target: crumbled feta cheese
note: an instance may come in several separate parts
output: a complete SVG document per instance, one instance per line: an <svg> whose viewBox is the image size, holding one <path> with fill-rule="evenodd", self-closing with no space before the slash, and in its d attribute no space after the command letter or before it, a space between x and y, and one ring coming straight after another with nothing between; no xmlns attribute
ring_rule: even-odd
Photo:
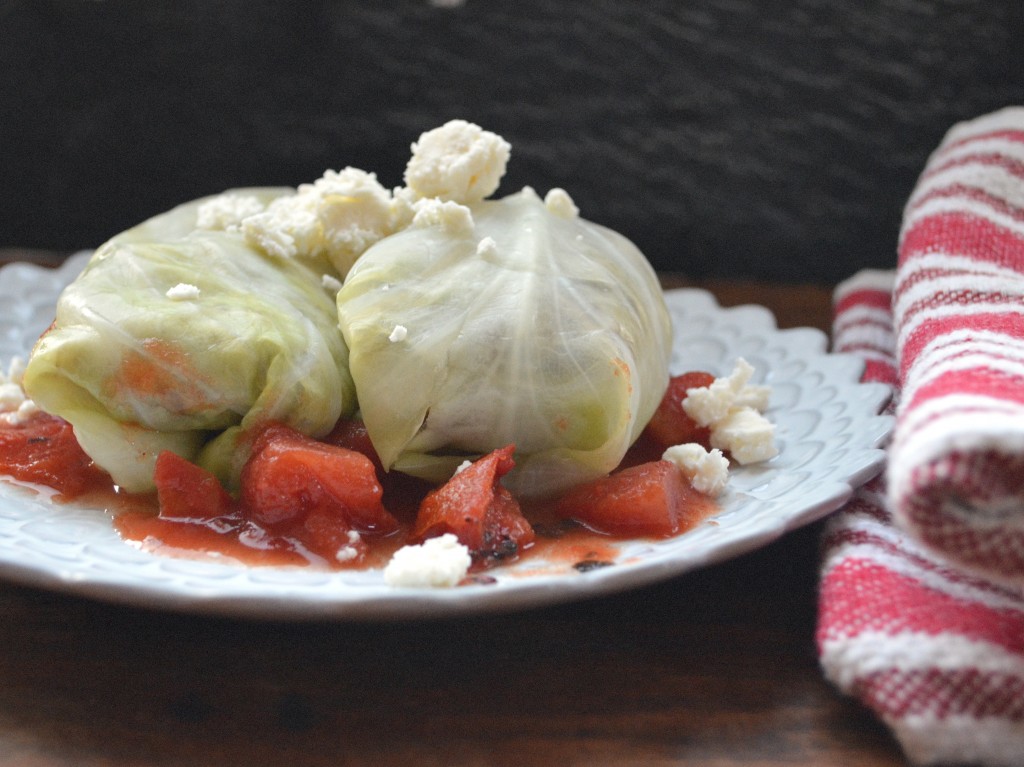
<svg viewBox="0 0 1024 767"><path fill-rule="evenodd" d="M555 216L566 219L571 219L578 216L579 210L570 196L564 189L556 188L552 188L547 194L544 199L544 203L548 212Z"/></svg>
<svg viewBox="0 0 1024 767"><path fill-rule="evenodd" d="M494 239L488 236L486 236L479 241L476 252L478 256L486 258L492 257L497 254L497 245Z"/></svg>
<svg viewBox="0 0 1024 767"><path fill-rule="evenodd" d="M769 391L768 387L750 385L749 381L754 371L753 367L743 359L739 357L730 376L716 378L714 382L708 386L689 389L683 404L683 410L701 426L710 426L726 417L734 407L749 406L753 402L763 402L766 408Z"/></svg>
<svg viewBox="0 0 1024 767"><path fill-rule="evenodd" d="M744 406L734 409L722 420L713 425L711 431L710 442L713 447L728 451L734 460L741 464L748 464L768 460L779 453L774 441L774 425L762 414L753 408Z"/></svg>
<svg viewBox="0 0 1024 767"><path fill-rule="evenodd" d="M358 546L361 542L361 536L359 532L351 529L347 534L348 540L348 545L342 546L336 553L335 557L337 561L342 563L354 560L360 555L360 550Z"/></svg>
<svg viewBox="0 0 1024 767"><path fill-rule="evenodd" d="M723 492L728 482L728 472L729 462L720 449L705 450L703 446L697 443L687 443L670 447L664 453L662 458L675 464L689 481L692 487L699 492L712 496L718 496Z"/></svg>
<svg viewBox="0 0 1024 767"><path fill-rule="evenodd" d="M415 206L416 212L412 221L412 227L424 227L441 226L448 232L455 235L472 233L474 224L470 209L462 204L450 201L443 201L436 199L425 199L417 202Z"/></svg>
<svg viewBox="0 0 1024 767"><path fill-rule="evenodd" d="M471 204L485 199L496 190L505 172L511 149L510 144L501 137L465 120L452 120L440 127L423 133L412 146L412 156L408 163L404 176L407 187L418 196Z"/></svg>
<svg viewBox="0 0 1024 767"><path fill-rule="evenodd" d="M16 408L5 411L0 407L0 418L10 424L15 425L26 422L41 411L34 401L26 397L21 402Z"/></svg>
<svg viewBox="0 0 1024 767"><path fill-rule="evenodd" d="M751 384L750 379L754 371L753 367L743 359L739 357L730 376L717 378L708 386L689 389L682 404L683 410L700 425L710 428L710 444L729 453L740 465L767 460L778 454L774 439L774 426L762 413L768 406L771 387Z"/></svg>
<svg viewBox="0 0 1024 767"><path fill-rule="evenodd" d="M332 275L326 273L322 275L321 283L325 290L333 294L337 294L341 289L343 287L342 282Z"/></svg>
<svg viewBox="0 0 1024 767"><path fill-rule="evenodd" d="M0 384L0 411L5 412L15 411L25 400L25 396L24 392L19 384L12 382L4 382Z"/></svg>
<svg viewBox="0 0 1024 767"><path fill-rule="evenodd" d="M771 392L771 387L762 385L755 385L747 383L736 394L734 402L734 407L748 407L762 413L768 408Z"/></svg>
<svg viewBox="0 0 1024 767"><path fill-rule="evenodd" d="M405 210L377 180L375 174L349 167L339 172L329 170L317 181L299 186L295 194L276 198L261 212L246 218L241 222L241 228L248 242L272 255L283 258L326 258L342 276L368 247L397 229L400 208Z"/></svg>
<svg viewBox="0 0 1024 767"><path fill-rule="evenodd" d="M207 230L228 230L237 229L245 218L255 215L263 211L264 206L255 196L230 193L224 193L208 200L200 205L197 211L196 228Z"/></svg>
<svg viewBox="0 0 1024 767"><path fill-rule="evenodd" d="M25 360L19 357L14 357L11 361L6 374L0 371L0 418L13 425L24 422L40 411L35 402L26 396L22 386L25 369Z"/></svg>
<svg viewBox="0 0 1024 767"><path fill-rule="evenodd" d="M0 383L11 383L15 384L20 388L22 385L27 363L23 357L15 356L10 360L6 374L0 369Z"/></svg>
<svg viewBox="0 0 1024 767"><path fill-rule="evenodd" d="M457 585L466 575L471 564L471 557L466 546L458 542L457 537L449 533L425 541L419 545L407 545L395 552L383 573L385 582L389 585L399 587L451 587Z"/></svg>
<svg viewBox="0 0 1024 767"><path fill-rule="evenodd" d="M388 337L389 341L393 343L397 343L407 339L408 331L405 326L399 324L395 326Z"/></svg>
<svg viewBox="0 0 1024 767"><path fill-rule="evenodd" d="M195 285L184 283L180 283L167 290L165 294L167 298L177 301L190 300L197 298L200 294L200 289Z"/></svg>
<svg viewBox="0 0 1024 767"><path fill-rule="evenodd" d="M412 154L405 172L406 186L387 191L373 174L351 167L338 171L327 170L316 182L300 185L294 194L277 197L265 205L255 196L228 192L206 201L198 207L196 227L203 230L240 230L248 243L277 258L326 259L343 277L365 250L383 238L412 225L423 226L441 225L453 235L472 231L472 215L467 207L491 195L498 187L510 156L510 145L499 136L463 120L453 120L440 127L422 134L412 146ZM554 195L552 206L563 212L573 208L571 200Z"/></svg>
<svg viewBox="0 0 1024 767"><path fill-rule="evenodd" d="M467 469L472 466L473 462L468 459L466 459L456 467L453 473L453 476L459 474Z"/></svg>
<svg viewBox="0 0 1024 767"><path fill-rule="evenodd" d="M297 203L293 202L288 205L271 203L267 210L243 220L241 227L247 242L273 256L284 259L297 257L301 253L306 254L317 240L318 228L315 212L301 209ZM277 203L284 199L295 201L294 197L276 199Z"/></svg>
<svg viewBox="0 0 1024 767"><path fill-rule="evenodd" d="M404 187L396 187L392 193L392 216L395 232L399 231L408 227L411 223L416 212L416 204L421 201L420 197L411 190Z"/></svg>
<svg viewBox="0 0 1024 767"><path fill-rule="evenodd" d="M359 556L359 552L355 547L346 545L339 548L335 555L335 559L340 563L348 562L354 560Z"/></svg>
<svg viewBox="0 0 1024 767"><path fill-rule="evenodd" d="M26 420L42 411L33 400L27 397L19 406L16 412L17 419Z"/></svg>

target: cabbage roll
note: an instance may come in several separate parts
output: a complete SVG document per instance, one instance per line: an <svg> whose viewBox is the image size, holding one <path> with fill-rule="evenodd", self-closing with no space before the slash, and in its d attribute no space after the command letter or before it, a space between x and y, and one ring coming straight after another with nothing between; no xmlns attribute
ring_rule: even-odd
<svg viewBox="0 0 1024 767"><path fill-rule="evenodd" d="M350 367L367 431L385 467L437 481L447 478L463 460L514 443L517 467L505 480L513 491L525 496L544 496L615 469L654 412L667 386L672 326L656 276L641 252L626 237L580 218L567 195L550 194L543 202L529 187L521 193L465 208L451 203L421 209L412 226L373 245L356 262L337 297L340 325L350 352Z"/></svg>
<svg viewBox="0 0 1024 767"><path fill-rule="evenodd" d="M99 248L82 273L60 296L54 323L33 349L24 377L25 391L42 409L70 421L83 448L122 488L136 493L151 490L154 461L161 450L170 450L213 471L232 488L246 456L246 436L252 427L274 419L312 436L322 436L355 407L354 388L347 366L347 350L337 325L333 291L324 288L322 269L307 261L275 258L246 243L241 232L195 230L199 200L177 208L117 236ZM245 190L265 201L293 190Z"/></svg>

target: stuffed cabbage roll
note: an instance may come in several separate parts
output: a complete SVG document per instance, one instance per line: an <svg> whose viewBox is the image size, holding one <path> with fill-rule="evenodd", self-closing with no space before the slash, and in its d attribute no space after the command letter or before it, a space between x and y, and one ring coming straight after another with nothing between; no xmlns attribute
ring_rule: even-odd
<svg viewBox="0 0 1024 767"><path fill-rule="evenodd" d="M422 206L412 226L371 246L353 266L338 297L339 323L350 350L350 364L362 417L384 466L433 480L445 480L463 460L514 443L517 467L505 480L516 493L538 497L615 469L656 408L667 386L672 327L657 278L641 252L623 236L580 218L568 195L556 189L543 201L529 188L518 194L465 207L449 203Z"/></svg>
<svg viewBox="0 0 1024 767"><path fill-rule="evenodd" d="M244 437L250 427L272 420L283 422L316 437L329 431L340 416L355 408L354 389L347 367L347 350L337 326L333 291L324 288L322 270L307 261L276 258L247 243L240 231L195 230L196 213L202 200L179 207L117 236L99 248L82 273L60 296L54 323L35 346L24 376L25 391L42 409L70 421L83 448L121 487L136 493L152 489L153 463L161 450L170 450L211 470L232 487L246 455ZM291 190L245 190L265 202Z"/></svg>

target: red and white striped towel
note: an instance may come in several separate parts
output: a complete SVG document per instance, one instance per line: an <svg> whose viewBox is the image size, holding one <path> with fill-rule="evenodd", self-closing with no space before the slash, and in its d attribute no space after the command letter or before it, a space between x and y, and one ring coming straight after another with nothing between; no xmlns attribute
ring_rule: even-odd
<svg viewBox="0 0 1024 767"><path fill-rule="evenodd" d="M894 384L896 423L885 475L862 489L826 527L817 640L824 673L842 690L861 699L889 725L912 761L922 764L1024 765L1024 108L1010 108L954 127L931 157L906 208L896 272L862 272L836 288L835 350L862 354L867 361L865 378Z"/></svg>

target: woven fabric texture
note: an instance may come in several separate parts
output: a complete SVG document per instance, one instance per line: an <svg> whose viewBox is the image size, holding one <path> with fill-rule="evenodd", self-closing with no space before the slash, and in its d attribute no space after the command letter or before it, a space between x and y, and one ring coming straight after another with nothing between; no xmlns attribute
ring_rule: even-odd
<svg viewBox="0 0 1024 767"><path fill-rule="evenodd" d="M817 641L824 673L843 691L859 698L888 724L914 763L1024 764L1024 109L1010 108L953 127L930 159L905 209L896 270L860 272L836 288L835 350L860 354L866 361L865 379L893 384L896 423L885 475L863 488L826 527Z"/></svg>

